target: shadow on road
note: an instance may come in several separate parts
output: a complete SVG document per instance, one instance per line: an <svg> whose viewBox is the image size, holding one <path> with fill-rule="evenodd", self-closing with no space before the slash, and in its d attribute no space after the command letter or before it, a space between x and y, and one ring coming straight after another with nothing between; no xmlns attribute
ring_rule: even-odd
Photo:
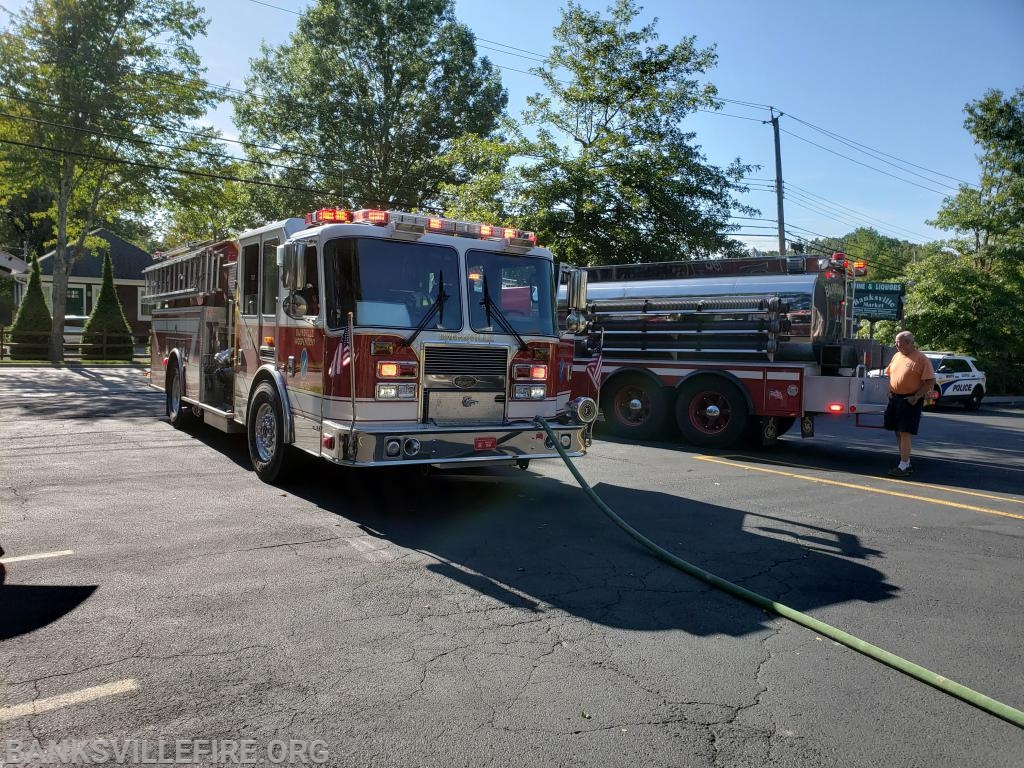
<svg viewBox="0 0 1024 768"><path fill-rule="evenodd" d="M66 368L41 368L33 370L32 375L18 377L16 388L0 393L0 413L21 418L38 418L91 419L109 417L158 417L164 413L165 394L151 387L141 368L93 368L70 366ZM59 383L55 383L55 372L63 373Z"/></svg>
<svg viewBox="0 0 1024 768"><path fill-rule="evenodd" d="M368 533L438 560L426 568L513 608L537 611L548 605L590 621L626 629L678 629L697 635L742 635L765 628L767 616L760 610L740 602L659 562L602 515L575 486L516 470L492 469L424 476L409 471L324 469L321 462L299 458L306 481L288 491L357 524ZM862 562L882 555L861 545L856 536L661 493L602 483L595 488L599 495L634 527L677 555L724 578L803 611L850 601L877 602L893 598L899 589L885 581L884 574Z"/></svg>
<svg viewBox="0 0 1024 768"><path fill-rule="evenodd" d="M81 586L57 586L0 584L0 640L5 640L37 630L61 618L72 611L89 598L97 588L97 585Z"/></svg>

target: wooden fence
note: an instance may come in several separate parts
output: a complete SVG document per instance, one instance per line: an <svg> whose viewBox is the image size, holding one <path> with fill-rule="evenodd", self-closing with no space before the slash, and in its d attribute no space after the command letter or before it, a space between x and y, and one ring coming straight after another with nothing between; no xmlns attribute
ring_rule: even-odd
<svg viewBox="0 0 1024 768"><path fill-rule="evenodd" d="M63 349L65 361L83 361L83 353L89 354L92 359L106 361L118 360L126 362L134 362L148 360L144 349L139 355L135 353L136 345L133 337L132 352L127 356L121 354L114 356L108 353L108 346L111 350L123 348L121 344L115 342L115 338L112 334L108 343L108 333L102 332L97 342L85 343L81 334L65 335ZM0 360L13 359L11 351L17 348L17 343L11 340L11 329L0 326ZM22 335L39 340L27 342L33 346L40 346L48 343L49 332L26 332ZM45 355L31 360L25 359L25 362L39 361L44 362L48 359Z"/></svg>

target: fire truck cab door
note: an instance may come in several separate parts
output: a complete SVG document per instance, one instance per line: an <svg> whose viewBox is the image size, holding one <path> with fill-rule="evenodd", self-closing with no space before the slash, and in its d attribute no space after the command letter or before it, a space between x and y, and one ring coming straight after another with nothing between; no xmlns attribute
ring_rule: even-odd
<svg viewBox="0 0 1024 768"><path fill-rule="evenodd" d="M244 417L254 376L262 364L277 364L276 341L278 337L279 273L276 250L280 241L277 233L254 234L241 242L240 267L238 278L238 322L236 331L240 365L235 375L234 400L236 413Z"/></svg>

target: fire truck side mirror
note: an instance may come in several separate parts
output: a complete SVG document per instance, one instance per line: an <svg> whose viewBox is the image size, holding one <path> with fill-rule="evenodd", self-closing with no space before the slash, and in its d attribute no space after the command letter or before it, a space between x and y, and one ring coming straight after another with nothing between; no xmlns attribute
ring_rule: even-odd
<svg viewBox="0 0 1024 768"><path fill-rule="evenodd" d="M305 243L291 243L284 245L278 246L276 250L276 262L280 271L282 284L287 288L294 290L301 290L305 285Z"/></svg>
<svg viewBox="0 0 1024 768"><path fill-rule="evenodd" d="M567 329L574 334L582 331L586 326L585 312L586 308L588 275L584 269L571 269L569 273L569 280L567 288L567 302L568 314L566 319Z"/></svg>

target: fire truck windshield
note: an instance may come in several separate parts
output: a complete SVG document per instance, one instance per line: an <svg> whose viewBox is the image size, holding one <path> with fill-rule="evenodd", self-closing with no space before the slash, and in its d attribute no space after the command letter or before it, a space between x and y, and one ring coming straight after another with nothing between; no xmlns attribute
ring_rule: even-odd
<svg viewBox="0 0 1024 768"><path fill-rule="evenodd" d="M448 296L444 312L435 312L430 327L446 330L459 330L463 324L457 308L461 305L458 254L454 249L444 246L369 238L348 237L329 240L324 247L324 265L327 326L333 329L346 327L348 312L353 312L355 325L393 327L407 329L415 328L431 310L439 292L441 276L445 279L444 291Z"/></svg>
<svg viewBox="0 0 1024 768"><path fill-rule="evenodd" d="M485 333L502 332L484 299L484 283L486 279L491 306L495 306L518 334L555 335L555 320L553 296L553 265L551 261L541 258L505 254L493 251L471 250L467 252L467 281L471 326L474 331Z"/></svg>

